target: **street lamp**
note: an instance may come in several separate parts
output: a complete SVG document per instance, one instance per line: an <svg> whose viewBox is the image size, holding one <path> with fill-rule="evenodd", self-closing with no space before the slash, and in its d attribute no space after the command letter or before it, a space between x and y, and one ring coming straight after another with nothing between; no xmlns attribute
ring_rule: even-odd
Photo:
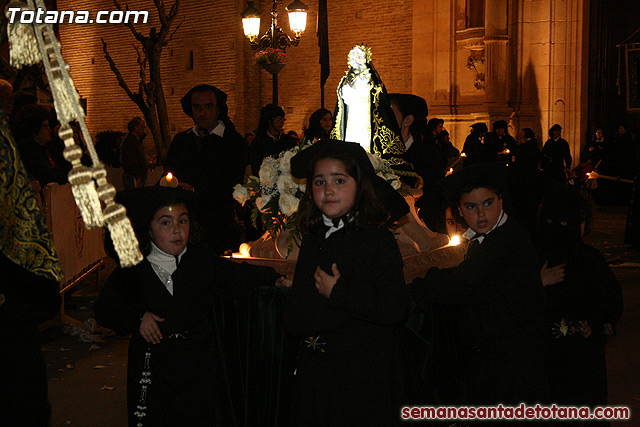
<svg viewBox="0 0 640 427"><path fill-rule="evenodd" d="M260 12L253 5L255 1L247 1L247 7L241 14L243 25L244 34L249 39L252 49L256 49L273 48L285 51L288 46L298 46L300 38L306 27L306 20L308 8L301 0L295 0L286 7L289 17L289 22L291 30L294 34L293 38L286 34L278 25L277 19L278 15L277 8L277 0L273 0L271 14L271 27L265 34L259 37L260 20ZM278 105L278 92L277 73L281 70L267 70L273 75L273 103Z"/></svg>

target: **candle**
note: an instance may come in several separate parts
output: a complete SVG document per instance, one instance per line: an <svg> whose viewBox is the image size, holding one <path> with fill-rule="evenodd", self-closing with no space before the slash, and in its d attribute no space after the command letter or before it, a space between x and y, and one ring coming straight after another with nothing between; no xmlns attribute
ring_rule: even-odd
<svg viewBox="0 0 640 427"><path fill-rule="evenodd" d="M175 188L177 187L179 183L177 178L173 176L172 172L168 172L166 176L163 177L160 181L160 186L170 187Z"/></svg>
<svg viewBox="0 0 640 427"><path fill-rule="evenodd" d="M456 246L460 244L460 236L456 235L455 235L450 238L450 240L449 245L454 246Z"/></svg>

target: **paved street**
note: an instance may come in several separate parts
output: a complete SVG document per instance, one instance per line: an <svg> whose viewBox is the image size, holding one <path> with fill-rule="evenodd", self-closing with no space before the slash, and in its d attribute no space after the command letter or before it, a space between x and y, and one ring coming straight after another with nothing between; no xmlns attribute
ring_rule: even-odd
<svg viewBox="0 0 640 427"><path fill-rule="evenodd" d="M53 409L51 426L126 426L125 396L127 339L111 336L96 344L79 342L78 338L64 334L61 328L55 327L45 331L43 347L49 374L49 394ZM602 251L623 286L625 309L617 328L618 335L612 338L607 347L610 404L629 406L640 417L640 287L640 251L627 249L622 242L627 209L612 207L596 208L594 229L587 241ZM77 292L70 301L69 310L76 318L86 319L92 316L91 306L99 288L95 283L88 282L86 287ZM640 418L628 422L612 424L618 426L640 426ZM109 262L102 274L101 283L114 266Z"/></svg>

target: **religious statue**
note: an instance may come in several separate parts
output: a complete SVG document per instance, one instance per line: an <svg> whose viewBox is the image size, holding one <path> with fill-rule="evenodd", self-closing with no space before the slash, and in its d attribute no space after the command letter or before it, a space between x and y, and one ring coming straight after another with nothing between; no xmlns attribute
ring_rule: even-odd
<svg viewBox="0 0 640 427"><path fill-rule="evenodd" d="M364 45L357 45L348 53L348 60L349 68L339 84L337 90L338 97L335 112L335 125L331 134L331 138L359 143L366 151L380 156L388 161L399 176L416 176L411 165L402 158L406 150L401 138L400 131L390 104L386 89L371 61L371 49Z"/></svg>

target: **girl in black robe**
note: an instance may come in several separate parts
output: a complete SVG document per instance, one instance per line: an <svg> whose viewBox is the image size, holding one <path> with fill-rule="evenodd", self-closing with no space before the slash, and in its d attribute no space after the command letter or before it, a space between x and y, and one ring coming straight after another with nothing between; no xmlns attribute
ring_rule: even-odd
<svg viewBox="0 0 640 427"><path fill-rule="evenodd" d="M202 426L231 425L222 410L233 407L224 391L226 383L220 372L224 371L214 360L215 349L211 319L215 297L233 296L257 286L288 283L270 268L236 264L216 256L212 249L196 243L188 205L193 201L194 193L184 190L162 187L143 187L118 194L119 201L127 207L145 259L139 264L130 268L117 268L109 278L94 306L97 321L121 335L132 334L129 350L127 385L127 402L130 425L172 426L177 425Z"/></svg>
<svg viewBox="0 0 640 427"><path fill-rule="evenodd" d="M613 335L615 325L622 314L623 302L620 284L599 251L583 242L582 237L590 224L590 206L574 188L563 188L548 192L543 199L540 214L538 232L541 257L551 267L564 264L565 274L562 282L545 287L546 303L546 335L548 352L545 363L551 390L550 401L559 405L586 406L607 406L607 382L605 352L606 336Z"/></svg>
<svg viewBox="0 0 640 427"><path fill-rule="evenodd" d="M327 140L322 140L292 158L292 174L297 177L307 177L307 191L299 212L303 241L296 267L294 283L285 311L285 327L301 339L295 383L295 426L390 426L400 422L400 406L407 403L403 394L405 377L395 330L408 313L410 297L403 276L401 255L392 233L382 225L390 218L377 197L398 216L408 212L407 204L385 181L376 176L364 150L358 144Z"/></svg>

